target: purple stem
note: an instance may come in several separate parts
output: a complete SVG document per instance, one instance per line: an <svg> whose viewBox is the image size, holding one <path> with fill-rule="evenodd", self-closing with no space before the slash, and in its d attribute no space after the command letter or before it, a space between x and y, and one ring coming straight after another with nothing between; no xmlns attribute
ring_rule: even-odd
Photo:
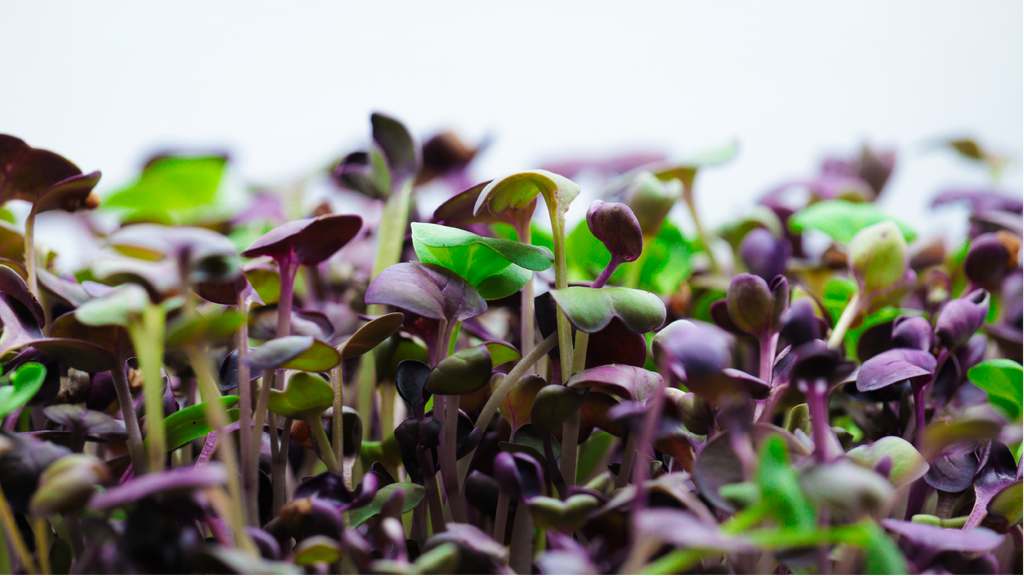
<svg viewBox="0 0 1024 576"><path fill-rule="evenodd" d="M774 406L778 399L775 393L772 382L774 361L778 339L778 333L768 333L759 338L760 349L759 366L759 378L767 384L771 390L769 397L763 400L756 401L755 408L755 421L766 422L770 421Z"/></svg>
<svg viewBox="0 0 1024 576"><path fill-rule="evenodd" d="M595 280L591 283L591 288L597 289L604 287L607 282L617 269L623 262L622 257L613 254L609 263Z"/></svg>
<svg viewBox="0 0 1024 576"><path fill-rule="evenodd" d="M807 400L811 421L815 458L820 464L828 461L828 448L830 425L828 416L827 399L828 383L823 379L819 379L807 383Z"/></svg>
<svg viewBox="0 0 1024 576"><path fill-rule="evenodd" d="M250 384L250 368L245 362L248 350L248 321L242 323L239 330L238 355L238 378L240 402L240 422L244 423L240 426L240 464L242 472L242 493L245 501L243 505L248 525L255 526L258 521L258 508L256 492L258 484L258 479L256 467L253 463L256 456L252 450L253 424L251 420L253 408L252 401L252 388ZM238 311L247 317L248 313L247 306L243 296L239 295L237 306Z"/></svg>

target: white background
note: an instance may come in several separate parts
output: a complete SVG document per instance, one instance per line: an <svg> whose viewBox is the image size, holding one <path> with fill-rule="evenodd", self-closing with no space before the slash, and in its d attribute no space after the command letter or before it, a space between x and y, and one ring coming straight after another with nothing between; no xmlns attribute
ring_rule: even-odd
<svg viewBox="0 0 1024 576"><path fill-rule="evenodd" d="M644 150L679 156L738 139L741 155L728 166L708 171L698 182L698 205L713 224L744 214L756 197L786 179L812 175L824 153L854 153L862 142L897 147L901 158L882 205L925 233L963 231L964 212L934 214L925 208L931 195L947 184L986 185L987 173L947 152L926 151L926 143L938 137L971 136L1013 158L1000 186L1020 194L1024 84L1021 1L966 2L631 2L599 3L511 2L423 3L5 2L0 7L0 130L69 157L84 170L102 169L101 194L130 182L146 155L161 148L226 149L233 153L236 179L269 184L293 179L368 141L370 111L381 110L402 119L422 138L450 126L471 140L493 135L493 144L473 169L480 179L561 159Z"/></svg>

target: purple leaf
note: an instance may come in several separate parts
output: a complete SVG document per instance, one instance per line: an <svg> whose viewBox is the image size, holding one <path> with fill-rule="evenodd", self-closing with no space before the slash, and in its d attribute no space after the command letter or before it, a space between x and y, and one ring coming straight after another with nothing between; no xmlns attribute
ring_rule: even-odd
<svg viewBox="0 0 1024 576"><path fill-rule="evenodd" d="M955 350L967 342L970 337L984 324L989 309L990 297L988 291L981 288L970 293L966 297L952 300L945 305L937 315L935 333L941 343L951 350Z"/></svg>
<svg viewBox="0 0 1024 576"><path fill-rule="evenodd" d="M785 273L787 263L792 252L791 244L787 238L776 238L772 232L764 228L754 228L744 238L740 247L740 254L748 270L766 281L770 281L777 276Z"/></svg>
<svg viewBox="0 0 1024 576"><path fill-rule="evenodd" d="M934 336L932 328L927 319L923 317L899 317L893 323L891 338L894 348L907 348L929 352L934 346Z"/></svg>
<svg viewBox="0 0 1024 576"><path fill-rule="evenodd" d="M620 203L607 203L596 199L589 207L586 218L588 226L593 235L604 244L612 256L612 261L623 262L632 262L639 258L643 248L643 238L640 225L632 211L627 205Z"/></svg>
<svg viewBox="0 0 1024 576"><path fill-rule="evenodd" d="M896 348L873 357L863 364L857 375L857 388L861 393L876 390L907 380L911 381L913 386L923 386L931 377L935 370L936 360L929 352L907 348Z"/></svg>
<svg viewBox="0 0 1024 576"><path fill-rule="evenodd" d="M970 205L972 212L985 212L994 210L1021 213L1024 207L1019 194L1005 193L996 190L984 189L957 189L944 190L934 198L931 204L932 208L954 203L965 203Z"/></svg>
<svg viewBox="0 0 1024 576"><path fill-rule="evenodd" d="M739 537L722 534L716 527L703 523L692 514L682 510L670 508L652 508L643 510L635 520L639 539L656 539L666 544L681 548L691 548L732 553L754 552L755 548L752 544Z"/></svg>
<svg viewBox="0 0 1024 576"><path fill-rule="evenodd" d="M134 479L117 487L108 490L104 493L95 495L89 503L89 507L95 510L103 511L126 505L152 495L168 492L186 492L196 489L222 485L227 481L226 472L220 463L211 463L201 467L179 468L148 474Z"/></svg>
<svg viewBox="0 0 1024 576"><path fill-rule="evenodd" d="M378 477L372 473L364 475L362 482L351 491L346 487L344 479L339 475L328 471L303 481L295 490L294 499L314 498L332 502L342 511L352 508L357 508L366 504L373 500L378 488Z"/></svg>
<svg viewBox="0 0 1024 576"><path fill-rule="evenodd" d="M645 403L664 388L664 381L660 374L633 366L612 364L584 370L573 375L566 384L569 388L597 388L624 399L628 399L638 403Z"/></svg>
<svg viewBox="0 0 1024 576"><path fill-rule="evenodd" d="M407 262L390 266L379 274L370 284L363 299L368 304L385 304L406 310L427 318L457 322L483 314L487 309L487 303L474 288L452 271L437 265Z"/></svg>
<svg viewBox="0 0 1024 576"><path fill-rule="evenodd" d="M302 265L315 265L329 258L357 235L362 226L362 218L356 215L330 214L314 218L292 221L272 230L261 237L242 253L242 257L251 258L268 256L278 261L288 258L292 254Z"/></svg>
<svg viewBox="0 0 1024 576"><path fill-rule="evenodd" d="M1003 542L1004 537L984 527L966 531L949 528L944 528L924 523L904 521L888 518L880 521L885 528L905 538L904 548L909 550L908 556L919 566L923 567L938 553L944 551L967 553L978 553L991 551Z"/></svg>

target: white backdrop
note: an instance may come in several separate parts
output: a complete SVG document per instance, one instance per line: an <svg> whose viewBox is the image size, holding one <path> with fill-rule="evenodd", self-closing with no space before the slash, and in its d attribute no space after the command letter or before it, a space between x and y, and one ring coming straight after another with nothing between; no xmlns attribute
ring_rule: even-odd
<svg viewBox="0 0 1024 576"><path fill-rule="evenodd" d="M970 135L1013 158L1000 184L1014 193L1020 192L1024 86L1021 2L794 2L462 3L225 3L180 1L172 3L105 2L101 3L9 2L0 6L0 130L68 156L85 170L103 169L101 192L121 186L136 174L144 157L162 147L232 150L237 176L247 181L270 182L289 180L367 141L369 112L379 110L400 117L421 137L448 126L472 140L491 134L495 141L474 168L480 179L563 158L645 149L680 155L739 139L741 154L731 165L707 172L698 183L698 204L713 224L742 214L755 197L787 178L811 175L824 153L854 152L864 141L899 149L900 162L883 204L923 232L963 231L963 213L933 215L923 207L943 184L985 185L986 173L949 153L924 151L926 141L938 137Z"/></svg>

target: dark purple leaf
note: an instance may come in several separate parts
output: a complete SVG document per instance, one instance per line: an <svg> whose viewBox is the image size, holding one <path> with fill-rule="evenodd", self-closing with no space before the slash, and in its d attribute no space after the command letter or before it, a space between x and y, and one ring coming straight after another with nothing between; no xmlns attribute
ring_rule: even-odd
<svg viewBox="0 0 1024 576"><path fill-rule="evenodd" d="M117 508L153 495L171 492L186 492L196 489L223 485L226 481L225 469L218 463L210 463L201 467L180 468L147 474L93 497L89 504L90 508L101 511Z"/></svg>
<svg viewBox="0 0 1024 576"><path fill-rule="evenodd" d="M929 352L934 346L934 337L931 325L925 317L899 317L893 322L892 333L892 343L894 348L908 348Z"/></svg>
<svg viewBox="0 0 1024 576"><path fill-rule="evenodd" d="M9 436L4 439L13 443L12 447L0 456L0 485L10 505L16 512L28 513L29 501L38 486L40 476L51 463L71 453L70 449L48 442L42 441L23 435L14 437Z"/></svg>
<svg viewBox="0 0 1024 576"><path fill-rule="evenodd" d="M414 360L403 360L398 364L395 374L395 380L398 393L410 408L414 409L418 406L423 405L430 396L430 392L426 390L426 384L431 372L429 366L422 362Z"/></svg>
<svg viewBox="0 0 1024 576"><path fill-rule="evenodd" d="M62 405L55 405L44 408L44 413L46 417L70 430L77 430L89 435L104 436L125 437L125 426L122 420L116 420L107 414L75 405L64 404Z"/></svg>
<svg viewBox="0 0 1024 576"><path fill-rule="evenodd" d="M929 462L929 469L924 478L928 485L938 490L954 493L961 492L970 486L979 467L979 460L974 442L963 441L954 443L948 446L936 457Z"/></svg>
<svg viewBox="0 0 1024 576"><path fill-rule="evenodd" d="M509 552L504 545L498 543L477 527L469 524L449 523L446 526L446 531L440 534L436 534L427 539L424 549L428 551L444 543L452 543L465 553L471 554L484 558L501 566L508 562Z"/></svg>
<svg viewBox="0 0 1024 576"><path fill-rule="evenodd" d="M493 466L495 477L502 490L508 493L511 497L522 500L528 500L533 497L544 495L544 474L542 465L533 457L522 452L512 453L503 451L498 453L495 458Z"/></svg>
<svg viewBox="0 0 1024 576"><path fill-rule="evenodd" d="M767 282L763 278L752 274L742 273L737 275L731 280L728 291L727 302L729 314L736 326L746 332L756 335L766 334L771 324L773 303L773 296Z"/></svg>
<svg viewBox="0 0 1024 576"><path fill-rule="evenodd" d="M1021 213L1024 207L1019 194L1009 193L1003 193L999 191L987 189L949 189L938 194L933 200L931 206L936 207L953 203L965 203L970 205L972 212L982 212L994 210Z"/></svg>
<svg viewBox="0 0 1024 576"><path fill-rule="evenodd" d="M965 344L974 333L983 325L989 309L990 295L985 289L979 289L972 292L965 297L949 301L940 311L936 320L935 333L941 343L949 349L954 350Z"/></svg>
<svg viewBox="0 0 1024 576"><path fill-rule="evenodd" d="M586 369L609 364L623 364L641 367L645 364L647 357L647 343L643 336L628 329L620 319L615 318L603 329L590 335L587 351Z"/></svg>
<svg viewBox="0 0 1024 576"><path fill-rule="evenodd" d="M823 334L822 326L820 320L815 313L814 305L809 299L801 298L792 303L780 319L781 325L781 334L794 349L814 340L820 339Z"/></svg>
<svg viewBox="0 0 1024 576"><path fill-rule="evenodd" d="M280 261L293 254L299 263L306 265L315 265L329 258L357 235L362 226L362 218L356 215L330 214L314 218L292 221L272 230L260 238L241 254L245 258L268 256Z"/></svg>
<svg viewBox="0 0 1024 576"><path fill-rule="evenodd" d="M573 375L566 384L569 388L597 388L621 398L628 399L641 404L645 403L664 388L663 378L657 373L633 366L612 364L584 370Z"/></svg>
<svg viewBox="0 0 1024 576"><path fill-rule="evenodd" d="M368 304L385 304L406 310L427 318L459 322L479 315L487 310L487 303L474 288L452 271L437 265L407 262L391 266L377 275L366 290L364 301Z"/></svg>
<svg viewBox="0 0 1024 576"><path fill-rule="evenodd" d="M924 523L904 521L888 518L881 521L884 527L906 539L905 548L909 548L910 552L909 556L919 564L926 564L933 556L942 551L950 551L966 553L977 553L991 551L1003 542L1003 536L983 527L966 531L949 528L944 528Z"/></svg>
<svg viewBox="0 0 1024 576"><path fill-rule="evenodd" d="M377 476L373 474L364 475L362 483L358 485L351 491L346 487L344 479L339 475L328 471L303 481L295 490L294 499L313 498L327 501L335 504L339 511L360 507L370 502L376 493L378 488Z"/></svg>
<svg viewBox="0 0 1024 576"><path fill-rule="evenodd" d="M732 553L754 552L755 546L740 537L722 534L716 527L703 523L692 514L683 510L667 508L644 509L635 520L639 538L644 540L652 539L681 548L691 548Z"/></svg>
<svg viewBox="0 0 1024 576"><path fill-rule="evenodd" d="M973 239L963 262L964 272L968 279L980 286L994 289L998 289L1007 272L1018 268L1017 255L1020 249L1021 242L1020 238L1005 232L982 234Z"/></svg>
<svg viewBox="0 0 1024 576"><path fill-rule="evenodd" d="M923 386L931 377L935 369L935 359L930 353L920 350L905 348L896 348L873 357L864 363L857 374L857 389L862 392L877 390L907 380L911 381L913 386Z"/></svg>

